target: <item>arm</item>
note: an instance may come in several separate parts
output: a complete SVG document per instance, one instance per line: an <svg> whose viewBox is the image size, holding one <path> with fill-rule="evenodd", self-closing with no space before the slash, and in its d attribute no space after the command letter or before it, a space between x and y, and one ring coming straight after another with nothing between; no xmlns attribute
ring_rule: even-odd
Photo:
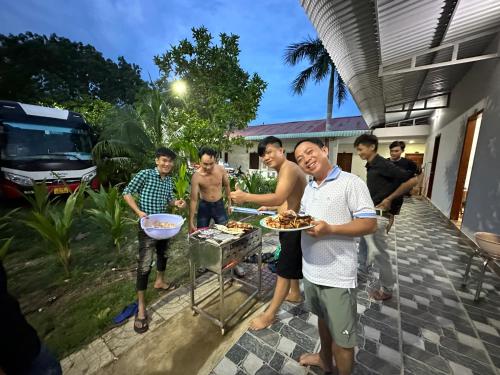
<svg viewBox="0 0 500 375"><path fill-rule="evenodd" d="M295 182L296 176L294 172L291 168L285 167L285 169L281 171L276 189L274 193L264 194L252 194L244 192L240 190L231 193L232 200L238 203L242 203L249 202L259 204L266 207L273 206L281 206L291 194L295 186Z"/></svg>
<svg viewBox="0 0 500 375"><path fill-rule="evenodd" d="M140 210L132 194L140 194L144 186L146 178L145 173L141 171L137 173L126 187L123 192L123 197L126 202L135 213L141 218L148 215L146 213Z"/></svg>
<svg viewBox="0 0 500 375"><path fill-rule="evenodd" d="M377 229L377 222L376 218L355 218L355 219L345 224L337 225L329 224L324 221L313 221L312 224L316 225L305 233L313 237L319 237L327 235L336 235L353 237L357 237L369 234L375 233Z"/></svg>
<svg viewBox="0 0 500 375"><path fill-rule="evenodd" d="M390 209L391 204L393 200L403 195L417 185L418 181L418 177L413 177L408 180L400 185L396 190L382 201L376 208Z"/></svg>
<svg viewBox="0 0 500 375"><path fill-rule="evenodd" d="M189 217L189 221L190 231L191 231L195 230L196 226L194 222L194 218L197 207L199 194L199 188L197 174L195 173L192 178L191 185L190 204Z"/></svg>
<svg viewBox="0 0 500 375"><path fill-rule="evenodd" d="M147 216L147 214L139 209L135 200L131 194L127 194L123 196L126 202L130 207L139 217L140 218Z"/></svg>

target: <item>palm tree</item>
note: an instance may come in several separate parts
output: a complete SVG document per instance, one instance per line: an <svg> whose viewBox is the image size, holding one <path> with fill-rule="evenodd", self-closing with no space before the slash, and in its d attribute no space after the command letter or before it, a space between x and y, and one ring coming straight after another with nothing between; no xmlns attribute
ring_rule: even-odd
<svg viewBox="0 0 500 375"><path fill-rule="evenodd" d="M315 83L319 83L329 75L329 81L327 103L327 121L331 119L333 114L333 103L335 98L339 106L344 102L347 96L347 87L338 72L326 49L319 38L313 39L309 36L305 41L291 44L286 48L284 56L284 62L288 65L294 66L305 59L309 60L310 66L299 73L292 83L292 89L295 94L302 95L309 80L313 80ZM334 96L334 85L337 89Z"/></svg>

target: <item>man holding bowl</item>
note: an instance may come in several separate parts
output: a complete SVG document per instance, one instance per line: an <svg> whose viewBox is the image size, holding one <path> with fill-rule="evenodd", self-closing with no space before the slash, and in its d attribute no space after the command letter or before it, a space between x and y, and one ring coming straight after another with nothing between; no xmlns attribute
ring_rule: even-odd
<svg viewBox="0 0 500 375"><path fill-rule="evenodd" d="M152 214L167 213L168 206L183 208L187 205L183 199L176 200L173 193L173 183L170 174L173 168L176 155L173 151L162 146L156 151L155 158L156 168L142 170L137 173L123 191L124 199L140 219ZM153 255L156 251L157 276L154 285L154 289L168 290L169 286L164 279L167 257L168 240L156 240L148 237L139 224L138 238L139 242L139 252L136 285L138 304L138 312L135 318L134 329L137 333L145 333L148 329L148 323L145 305L145 293L153 261ZM139 202L136 201L133 195L139 195Z"/></svg>

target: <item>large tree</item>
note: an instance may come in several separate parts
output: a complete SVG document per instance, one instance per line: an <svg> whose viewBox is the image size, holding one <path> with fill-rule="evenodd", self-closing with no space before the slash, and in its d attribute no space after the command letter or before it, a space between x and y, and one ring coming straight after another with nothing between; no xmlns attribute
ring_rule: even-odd
<svg viewBox="0 0 500 375"><path fill-rule="evenodd" d="M284 58L285 63L289 65L295 66L303 60L308 60L310 65L305 69L299 73L292 83L292 89L295 94L302 95L308 82L312 81L319 83L328 77L329 80L327 102L327 112L326 116L327 120L331 119L333 115L333 109L334 97L339 106L344 102L347 96L347 87L338 72L326 49L319 38L313 39L309 37L304 41L295 43L288 46L285 51ZM336 85L337 90L334 89Z"/></svg>
<svg viewBox="0 0 500 375"><path fill-rule="evenodd" d="M239 140L230 137L232 131L246 128L250 122L256 117L258 106L267 85L256 72L251 75L240 66L239 59L239 35L220 33L220 44L214 44L213 37L205 27L192 28L192 40L184 39L161 55L155 57L155 62L159 67L161 75L160 81L164 84L177 79L183 80L187 85L187 92L183 99L185 104L182 110L178 112L179 116L178 123L184 122L184 136L199 144L208 144L217 148L219 152L230 149L231 145Z"/></svg>
<svg viewBox="0 0 500 375"><path fill-rule="evenodd" d="M107 59L91 45L85 45L53 34L49 37L28 32L20 35L0 35L0 99L11 100L33 103L41 102L46 103L54 102L63 103L86 98L97 99L115 104L133 103L138 90L146 85L140 76L140 69L138 65L128 63L124 57L118 57L117 62Z"/></svg>

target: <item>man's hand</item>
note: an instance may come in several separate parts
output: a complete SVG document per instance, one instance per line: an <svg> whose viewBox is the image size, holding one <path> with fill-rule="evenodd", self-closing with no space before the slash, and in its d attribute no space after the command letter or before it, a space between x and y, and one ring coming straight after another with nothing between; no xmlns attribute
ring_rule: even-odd
<svg viewBox="0 0 500 375"><path fill-rule="evenodd" d="M243 204L247 201L246 200L247 193L241 190L237 189L236 191L230 193L230 196L232 203L239 204Z"/></svg>
<svg viewBox="0 0 500 375"><path fill-rule="evenodd" d="M186 202L182 199L178 200L175 200L174 202L174 206L178 208L182 209L186 207Z"/></svg>
<svg viewBox="0 0 500 375"><path fill-rule="evenodd" d="M321 237L323 236L332 234L330 225L324 221L312 221L310 225L314 225L314 227L307 230L306 233L311 236L314 237Z"/></svg>
<svg viewBox="0 0 500 375"><path fill-rule="evenodd" d="M258 211L270 211L270 208L266 206L262 206L258 208Z"/></svg>
<svg viewBox="0 0 500 375"><path fill-rule="evenodd" d="M197 229L196 225L192 222L190 222L189 225L189 233L193 233L193 232L197 231Z"/></svg>
<svg viewBox="0 0 500 375"><path fill-rule="evenodd" d="M141 211L140 211L138 213L137 211L137 215L139 216L139 218L147 217L148 216L145 212Z"/></svg>
<svg viewBox="0 0 500 375"><path fill-rule="evenodd" d="M387 210L385 211L390 210L392 201L387 198L385 199L375 207L376 209Z"/></svg>

